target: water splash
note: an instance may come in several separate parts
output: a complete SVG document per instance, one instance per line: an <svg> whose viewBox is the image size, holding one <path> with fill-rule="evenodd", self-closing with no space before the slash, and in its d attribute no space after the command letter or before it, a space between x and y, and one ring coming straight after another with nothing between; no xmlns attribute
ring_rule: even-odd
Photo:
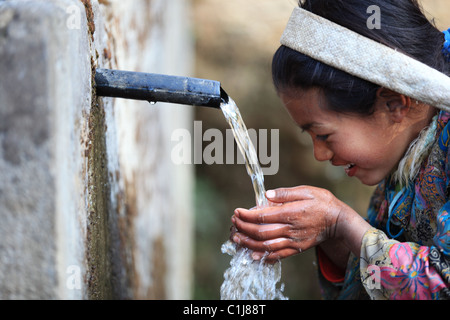
<svg viewBox="0 0 450 320"><path fill-rule="evenodd" d="M224 281L220 289L221 300L284 300L288 299L283 295L284 284L278 285L281 278L281 262L270 264L264 262L265 256L259 261L254 261L251 256L252 252L249 248L239 247L230 240L223 244L221 249L223 253L229 254L232 258L230 262L230 267L224 272ZM251 179L256 199L256 203L258 207L263 207L268 204L265 195L264 176L257 157L257 154L248 134L248 132L239 110L235 102L230 97L227 102L221 103L221 108L224 115L231 128L239 149L244 158L247 172Z"/></svg>

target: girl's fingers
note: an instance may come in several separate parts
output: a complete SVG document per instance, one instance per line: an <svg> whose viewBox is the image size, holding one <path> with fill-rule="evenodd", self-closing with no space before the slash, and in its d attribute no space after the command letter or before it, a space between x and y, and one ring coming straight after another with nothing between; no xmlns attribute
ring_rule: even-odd
<svg viewBox="0 0 450 320"><path fill-rule="evenodd" d="M271 224L257 224L250 222L245 221L241 219L236 215L232 220L238 231L243 233L252 238L256 240L263 241L287 236L290 226L286 224L275 223Z"/></svg>
<svg viewBox="0 0 450 320"><path fill-rule="evenodd" d="M301 252L297 249L290 248L286 248L278 251L272 252L271 251L268 255L265 253L261 254L260 252L252 256L254 260L259 260L263 258L266 259L263 261L270 263L274 263L280 260L297 254Z"/></svg>
<svg viewBox="0 0 450 320"><path fill-rule="evenodd" d="M271 207L267 207L248 210L246 209L239 208L235 210L235 216L242 220L246 222L257 224L265 224L280 223L289 224L289 219L290 210L289 206L273 206Z"/></svg>
<svg viewBox="0 0 450 320"><path fill-rule="evenodd" d="M281 259L297 254L301 252L301 250L292 247L292 240L284 238L275 239L269 243L261 241L256 241L246 236L239 233L236 233L233 240L240 245L244 246L254 251L252 254L252 258L257 261L262 259L266 262L270 263L274 263Z"/></svg>
<svg viewBox="0 0 450 320"><path fill-rule="evenodd" d="M292 248L293 243L291 239L282 237L283 238L278 238L269 240L265 240L261 241L260 240L256 240L248 236L238 232L233 236L233 241L240 245L248 248L256 252L274 252L288 248Z"/></svg>
<svg viewBox="0 0 450 320"><path fill-rule="evenodd" d="M298 187L286 188L280 188L272 190L269 190L265 193L268 200L273 202L280 203L295 201L302 200L309 200L314 198L312 193L314 188L309 186L296 186Z"/></svg>

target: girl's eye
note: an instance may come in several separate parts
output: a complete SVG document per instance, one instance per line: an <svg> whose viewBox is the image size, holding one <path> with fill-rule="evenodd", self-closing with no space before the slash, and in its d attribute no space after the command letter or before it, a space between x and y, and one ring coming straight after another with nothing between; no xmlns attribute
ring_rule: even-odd
<svg viewBox="0 0 450 320"><path fill-rule="evenodd" d="M320 140L321 141L326 141L328 139L329 135L316 135L316 139Z"/></svg>

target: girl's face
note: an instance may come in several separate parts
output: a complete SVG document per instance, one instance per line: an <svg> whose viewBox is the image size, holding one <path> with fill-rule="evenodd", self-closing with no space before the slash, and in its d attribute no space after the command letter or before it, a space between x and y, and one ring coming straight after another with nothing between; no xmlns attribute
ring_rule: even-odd
<svg viewBox="0 0 450 320"><path fill-rule="evenodd" d="M339 113L326 108L326 99L319 89L309 89L293 94L285 93L280 95L283 102L291 116L298 125L312 137L315 158L319 161L330 161L333 166L341 166L348 176L357 178L366 185L376 185L394 171L412 141L427 124L429 120L422 117L408 118L408 111L404 108L388 108L389 102L395 105L402 96L383 98L377 98L374 115L366 116ZM409 99L402 101L411 103Z"/></svg>

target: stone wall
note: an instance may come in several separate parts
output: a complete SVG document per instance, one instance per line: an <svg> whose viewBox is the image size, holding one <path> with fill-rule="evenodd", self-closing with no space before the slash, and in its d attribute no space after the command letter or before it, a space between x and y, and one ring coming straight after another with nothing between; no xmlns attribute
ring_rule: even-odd
<svg viewBox="0 0 450 320"><path fill-rule="evenodd" d="M0 244L0 299L181 299L190 297L192 236L191 217L192 168L188 166L175 166L170 159L170 134L176 128L188 128L192 120L192 108L185 106L97 97L93 80L96 67L171 74L189 75L192 53L187 0L129 0L38 0L32 1L0 1L0 149L0 230L2 237Z"/></svg>

